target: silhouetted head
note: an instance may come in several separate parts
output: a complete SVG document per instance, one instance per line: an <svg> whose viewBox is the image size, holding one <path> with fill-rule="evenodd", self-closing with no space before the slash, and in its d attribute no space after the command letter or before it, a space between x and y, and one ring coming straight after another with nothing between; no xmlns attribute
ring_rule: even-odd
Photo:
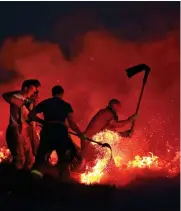
<svg viewBox="0 0 181 211"><path fill-rule="evenodd" d="M52 96L54 97L58 97L63 98L64 93L64 89L59 85L57 85L53 87L52 90Z"/></svg>
<svg viewBox="0 0 181 211"><path fill-rule="evenodd" d="M121 107L121 102L119 100L115 99L111 99L108 104L108 107L112 109L113 111L118 112L120 111Z"/></svg>
<svg viewBox="0 0 181 211"><path fill-rule="evenodd" d="M25 80L22 85L21 90L25 93L27 97L32 97L30 96L38 95L40 86L41 86L40 82L36 79L28 79L30 80Z"/></svg>

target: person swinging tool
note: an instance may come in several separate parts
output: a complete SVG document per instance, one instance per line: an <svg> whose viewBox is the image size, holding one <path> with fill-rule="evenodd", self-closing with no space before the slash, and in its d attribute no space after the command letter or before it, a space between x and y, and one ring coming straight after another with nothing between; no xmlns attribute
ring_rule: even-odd
<svg viewBox="0 0 181 211"><path fill-rule="evenodd" d="M87 127L85 131L86 136L91 137L97 133L106 129L116 131L116 132L120 131L120 128L130 123L136 118L136 114L134 114L127 119L118 121L118 112L120 111L121 107L121 103L119 100L115 99L111 99L106 107L98 111L91 120ZM92 147L91 146L89 142L81 142L81 148L83 156L87 159L87 160L92 159L94 148ZM125 134L124 134L125 136L127 135ZM89 159L88 157L89 155Z"/></svg>
<svg viewBox="0 0 181 211"><path fill-rule="evenodd" d="M73 159L76 155L76 149L70 137L68 132L68 128L65 123L67 119L69 124L69 125L73 131L80 135L79 136L81 140L85 140L86 136L80 130L76 123L75 123L73 110L71 105L62 99L64 95L64 90L61 86L57 85L52 88L52 98L47 99L39 103L32 111L29 116L31 120L36 121L42 124L42 129L40 133L40 144L38 149L34 167L32 173L36 173L37 171L41 170L41 166L46 163L46 156L50 154L54 150L56 150L58 157L58 166L60 170L60 177L64 172L69 173L68 168L69 164ZM37 117L37 113L43 113L44 117L44 120Z"/></svg>

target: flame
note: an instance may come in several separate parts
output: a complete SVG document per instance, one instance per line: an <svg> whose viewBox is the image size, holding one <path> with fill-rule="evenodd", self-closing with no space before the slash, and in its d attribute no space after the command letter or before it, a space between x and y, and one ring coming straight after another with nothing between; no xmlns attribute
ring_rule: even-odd
<svg viewBox="0 0 181 211"><path fill-rule="evenodd" d="M119 156L115 156L114 158L113 156L114 162L116 167L121 167L121 162L122 158Z"/></svg>
<svg viewBox="0 0 181 211"><path fill-rule="evenodd" d="M0 163L4 161L9 160L11 155L10 150L5 147L1 147L3 148L0 148Z"/></svg>
<svg viewBox="0 0 181 211"><path fill-rule="evenodd" d="M158 167L158 157L153 155L153 153L149 152L152 155L150 156L146 156L140 157L139 155L135 156L135 159L131 161L129 161L127 167L128 165L128 168L134 167L135 169L135 167L140 168L151 168L152 166L157 167Z"/></svg>
<svg viewBox="0 0 181 211"><path fill-rule="evenodd" d="M118 133L112 131L106 130L96 134L93 138L93 140L103 143L104 142L109 143L112 147L113 152L112 152L114 164L113 165L115 166L111 166L107 167L108 165L109 160L110 156L110 153L105 153L105 149L104 149L97 145L93 144L98 150L99 152L97 161L94 167L88 171L82 174L81 175L80 179L81 183L88 184L100 183L102 178L107 175L108 173L110 177L115 175L110 175L112 171L106 172L108 167L114 169L115 167L121 171L122 169L122 171L126 169L127 173L131 172L135 169L143 169L160 170L165 171L170 175L176 175L180 170L179 166L178 161L180 161L180 152L177 152L175 157L172 161L168 162L162 160L157 156L155 156L152 152L148 152L147 156L136 155L134 158L129 160L125 163L127 157L127 153L120 150L119 144L120 144L122 138L120 137ZM86 169L89 169L88 165Z"/></svg>
<svg viewBox="0 0 181 211"><path fill-rule="evenodd" d="M92 171L90 171L86 173L81 174L81 182L87 184L99 183L101 178L102 177L104 173L102 172L105 167L105 166L107 163L107 159L101 159L103 160L99 160L97 161L95 166L93 167Z"/></svg>
<svg viewBox="0 0 181 211"><path fill-rule="evenodd" d="M53 166L57 164L58 160L58 157L56 151L54 150L51 154L49 159L49 163Z"/></svg>
<svg viewBox="0 0 181 211"><path fill-rule="evenodd" d="M138 173L138 170L143 170L145 169L157 172L163 172L167 177L171 177L177 175L180 171L180 152L178 151L173 159L168 161L160 159L159 157L155 155L151 152L146 153L138 154L133 157L129 153L128 141L121 137L120 137L118 133L109 130L105 130L97 134L93 137L93 140L103 143L109 143L112 147L112 156L113 158L111 163L110 158L111 154L109 149L103 148L96 144L92 143L98 153L97 154L97 158L93 166L88 163L85 172L79 175L78 180L79 182L87 185L97 183L103 183L105 177L114 178L114 171L116 168L119 177L126 171L127 175L129 174ZM7 160L11 157L10 150L3 146L0 150L0 163ZM57 156L56 151L52 151L49 161L51 165L55 165L58 160ZM172 150L170 146L167 150L168 153Z"/></svg>

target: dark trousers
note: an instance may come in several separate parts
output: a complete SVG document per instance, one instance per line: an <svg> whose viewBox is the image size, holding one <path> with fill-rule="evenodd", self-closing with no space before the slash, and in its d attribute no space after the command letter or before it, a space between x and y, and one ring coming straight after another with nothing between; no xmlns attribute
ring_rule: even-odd
<svg viewBox="0 0 181 211"><path fill-rule="evenodd" d="M9 125L6 131L6 140L8 147L10 150L12 157L13 155L13 159L12 163L16 169L29 169L32 167L34 160L34 156L33 156L31 143L30 136L31 131L29 126L27 127L23 127L19 125Z"/></svg>
<svg viewBox="0 0 181 211"><path fill-rule="evenodd" d="M58 123L53 123L55 124L48 124L44 126L43 127L40 133L40 143L37 151L37 155L36 155L34 168L39 169L42 165L47 164L47 159L51 152L55 150L57 154L58 158L58 167L60 171L60 172L65 170L65 168L67 169L69 165L72 161L76 155L76 148L70 137L68 133L68 129L63 125Z"/></svg>

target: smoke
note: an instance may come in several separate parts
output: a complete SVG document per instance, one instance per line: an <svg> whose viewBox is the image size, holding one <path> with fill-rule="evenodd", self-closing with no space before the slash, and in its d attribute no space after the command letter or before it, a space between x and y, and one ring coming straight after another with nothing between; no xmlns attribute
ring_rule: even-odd
<svg viewBox="0 0 181 211"><path fill-rule="evenodd" d="M44 42L35 42L31 36L21 37L15 40L11 39L7 39L4 43L0 52L1 66L6 74L11 74L12 70L17 74L9 83L1 84L0 91L2 92L14 89L19 89L23 80L29 78L37 78L41 81L42 85L40 98L41 100L50 96L50 90L53 85L60 84L65 88L65 99L72 104L79 123L82 128L85 128L93 114L98 110L106 105L109 99L114 98L119 98L122 102L122 113L119 118L125 118L134 112L136 105L141 85L142 78L141 74L131 79L127 78L125 71L126 68L139 63L147 63L152 69L144 94L139 116L137 121L136 130L149 134L149 139L162 145L167 141L174 144L179 144L179 83L179 33L175 31L168 33L166 37L162 40L145 43L138 43L127 41L122 41L103 31L94 31L87 33L84 37L84 46L82 52L75 58L71 61L65 60L58 45ZM8 105L4 103L1 98L0 104L1 110L1 130L5 130L8 120ZM149 129L149 133L144 131Z"/></svg>
<svg viewBox="0 0 181 211"><path fill-rule="evenodd" d="M127 11L124 6L108 10L108 4L99 14L96 9L90 8L94 13L84 11L82 16L81 10L72 14L67 17L63 14L53 31L53 38L50 39L46 38L42 39L28 35L24 35L5 39L1 46L0 53L0 92L8 91L20 88L22 80L29 78L36 78L40 80L42 84L40 95L40 100L44 99L50 96L50 90L53 85L60 84L65 88L65 97L67 101L71 103L75 112L77 120L81 128L85 129L90 119L100 108L104 107L111 98L117 98L121 100L122 104L122 112L119 119L123 119L132 114L135 110L141 86L142 78L141 74L129 79L127 78L125 69L133 65L141 63L147 63L152 69L146 87L137 121L135 130L139 144L142 144L142 137L146 139L146 143L151 149L156 148L164 151L167 142L176 147L179 145L179 116L180 112L179 89L180 85L179 76L180 57L179 48L180 37L178 29L178 10L175 5L170 4L169 9L167 3L163 4L156 3L156 6L146 3L143 11L143 4L128 4L126 4ZM9 112L8 105L0 98L1 115L0 130L5 131L8 121ZM71 58L71 60L66 60L64 56ZM102 18L106 12L106 18Z"/></svg>

